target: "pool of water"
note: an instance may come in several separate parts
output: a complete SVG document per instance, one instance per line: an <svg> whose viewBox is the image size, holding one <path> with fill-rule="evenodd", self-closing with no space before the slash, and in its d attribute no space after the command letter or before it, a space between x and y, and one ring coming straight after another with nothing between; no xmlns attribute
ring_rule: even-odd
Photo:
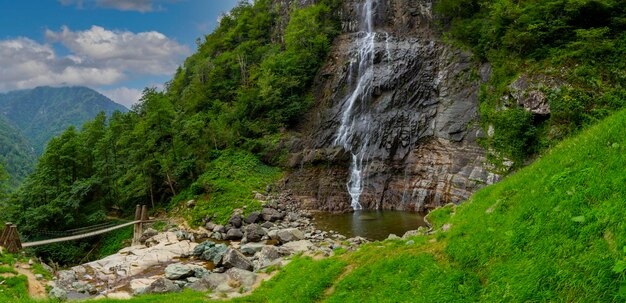
<svg viewBox="0 0 626 303"><path fill-rule="evenodd" d="M317 228L324 231L334 230L348 237L360 236L372 240L382 240L387 238L389 234L394 234L401 236L407 231L416 229L421 226L427 226L423 219L424 214L412 212L392 211L368 211L356 211L352 213L335 214L325 213L318 213L314 215L314 221Z"/></svg>

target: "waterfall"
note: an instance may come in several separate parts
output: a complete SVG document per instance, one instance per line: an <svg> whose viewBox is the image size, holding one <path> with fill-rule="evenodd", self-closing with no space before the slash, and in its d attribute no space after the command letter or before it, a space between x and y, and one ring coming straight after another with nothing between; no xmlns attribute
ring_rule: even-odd
<svg viewBox="0 0 626 303"><path fill-rule="evenodd" d="M372 84L374 77L374 62L376 51L376 38L377 34L374 30L374 5L376 0L366 0L358 5L357 10L359 14L360 27L356 40L357 54L351 59L348 74L348 83L352 85L352 79L356 74L356 81L352 91L343 102L344 108L341 119L341 123L334 143L343 147L352 153L352 162L350 168L350 178L346 185L351 198L351 205L354 210L359 210L363 208L359 201L364 186L363 173L368 161L367 153L369 142L369 130L372 116L365 114L358 115L359 111L354 110L368 105L372 97ZM364 135L360 138L355 138L357 131ZM388 34L384 32L386 42L388 39Z"/></svg>

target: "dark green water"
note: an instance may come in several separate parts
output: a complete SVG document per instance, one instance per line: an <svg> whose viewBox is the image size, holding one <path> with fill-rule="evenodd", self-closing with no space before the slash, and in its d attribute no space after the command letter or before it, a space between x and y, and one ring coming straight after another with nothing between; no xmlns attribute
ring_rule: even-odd
<svg viewBox="0 0 626 303"><path fill-rule="evenodd" d="M368 211L356 211L352 213L337 214L319 213L314 215L316 227L321 230L326 231L334 230L348 237L360 236L372 240L382 240L387 238L389 234L395 234L401 237L407 230L414 230L421 226L426 226L423 218L423 214L413 212L391 211Z"/></svg>

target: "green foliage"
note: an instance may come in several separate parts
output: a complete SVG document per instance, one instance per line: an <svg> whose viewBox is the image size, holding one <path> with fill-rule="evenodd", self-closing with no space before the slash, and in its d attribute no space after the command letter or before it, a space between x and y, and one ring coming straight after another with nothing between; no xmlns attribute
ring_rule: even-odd
<svg viewBox="0 0 626 303"><path fill-rule="evenodd" d="M207 172L199 177L190 187L195 198L199 200L192 214L192 222L199 222L206 217L211 218L215 221L225 223L232 213L232 209L246 207L246 211L249 212L260 209L260 202L253 199L253 191L264 191L267 185L277 180L281 175L278 169L261 163L255 156L248 152L227 150L209 164Z"/></svg>
<svg viewBox="0 0 626 303"><path fill-rule="evenodd" d="M14 190L19 184L34 168L34 164L36 160L35 153L31 150L31 146L28 141L15 126L0 115L0 162L4 167L6 174L0 173L0 183L3 183L5 191L9 190Z"/></svg>
<svg viewBox="0 0 626 303"><path fill-rule="evenodd" d="M522 1L504 0L493 1L479 0L443 0L437 2L436 9L450 41L472 50L479 59L490 62L493 69L493 77L483 86L481 111L483 125L501 123L517 117L514 128L496 129L497 138L485 142L503 156L513 158L518 163L615 111L623 107L626 94L626 33L626 8L620 0L574 0ZM503 103L503 96L510 95L508 85L523 72L531 77L535 75L546 76L559 82L558 88L546 87L542 90L548 97L552 112L548 119L530 119L521 116L513 106L514 113L507 114L497 112L508 105ZM513 138L520 135L521 139Z"/></svg>
<svg viewBox="0 0 626 303"><path fill-rule="evenodd" d="M133 226L129 226L124 228L113 231L104 235L101 240L100 240L96 258L100 259L105 257L117 253L121 249L129 245L133 235Z"/></svg>
<svg viewBox="0 0 626 303"><path fill-rule="evenodd" d="M10 276L6 277L0 276L0 302L21 302L20 300L28 301L28 282L26 277L22 275L18 275L16 276Z"/></svg>

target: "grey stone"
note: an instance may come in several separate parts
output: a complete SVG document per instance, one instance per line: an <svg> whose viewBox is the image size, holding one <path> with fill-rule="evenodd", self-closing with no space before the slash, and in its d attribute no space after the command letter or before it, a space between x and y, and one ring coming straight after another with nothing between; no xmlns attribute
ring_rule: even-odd
<svg viewBox="0 0 626 303"><path fill-rule="evenodd" d="M224 244L218 244L204 251L200 258L201 259L205 260L210 261L216 265L216 266L220 264L224 255L228 250L228 247Z"/></svg>
<svg viewBox="0 0 626 303"><path fill-rule="evenodd" d="M386 238L390 240L395 240L400 239L400 237L394 234L388 234L390 235Z"/></svg>
<svg viewBox="0 0 626 303"><path fill-rule="evenodd" d="M65 301L68 299L68 295L67 291L63 290L64 289L57 287L55 287L51 289L49 293L49 297L52 299L60 301Z"/></svg>
<svg viewBox="0 0 626 303"><path fill-rule="evenodd" d="M287 249L295 253L304 252L311 250L312 247L314 247L313 243L307 240L300 240L298 241L293 241L285 244L284 243L282 247Z"/></svg>
<svg viewBox="0 0 626 303"><path fill-rule="evenodd" d="M227 253L224 256L222 261L223 265L227 268L233 268L233 267L251 271L253 270L253 266L252 262L245 257L242 253L234 249L229 249Z"/></svg>
<svg viewBox="0 0 626 303"><path fill-rule="evenodd" d="M239 215L234 215L229 219L228 223L232 225L232 226L236 228L240 228L242 225L242 217Z"/></svg>
<svg viewBox="0 0 626 303"><path fill-rule="evenodd" d="M237 268L230 268L225 274L233 280L235 280L239 282L242 287L247 290L249 289L256 283L257 279L257 274L254 273L249 271Z"/></svg>
<svg viewBox="0 0 626 303"><path fill-rule="evenodd" d="M264 221L268 221L273 222L282 219L282 215L281 214L278 210L271 208L263 208L261 215Z"/></svg>
<svg viewBox="0 0 626 303"><path fill-rule="evenodd" d="M78 281L71 284L72 288L78 292L81 293L89 294L93 294L97 293L95 286L94 286L89 283L81 281Z"/></svg>
<svg viewBox="0 0 626 303"><path fill-rule="evenodd" d="M244 245L243 244L240 248L240 251L245 254L252 255L253 255L257 252L261 251L266 245L262 243L248 243Z"/></svg>
<svg viewBox="0 0 626 303"><path fill-rule="evenodd" d="M214 227L215 229L216 224L212 222L208 222L205 224L205 228L209 231L213 231Z"/></svg>
<svg viewBox="0 0 626 303"><path fill-rule="evenodd" d="M211 230L214 232L225 233L226 231L225 232L225 227L222 225L215 225L213 229Z"/></svg>
<svg viewBox="0 0 626 303"><path fill-rule="evenodd" d="M257 242L261 241L262 237L267 234L266 233L264 229L260 226L256 224L251 224L243 228L244 232L244 234L248 242Z"/></svg>
<svg viewBox="0 0 626 303"><path fill-rule="evenodd" d="M154 294L159 294L176 292L180 292L181 288L173 282L171 280L164 278L159 278L148 286L145 291L145 293Z"/></svg>
<svg viewBox="0 0 626 303"><path fill-rule="evenodd" d="M190 266L179 263L175 263L167 266L164 271L165 273L165 277L168 279L173 280L177 280L186 278L194 275L194 269Z"/></svg>
<svg viewBox="0 0 626 303"><path fill-rule="evenodd" d="M227 283L229 277L225 274L219 273L211 273L211 274L202 278L197 281L187 284L186 287L192 290L197 291L203 292L209 290L213 290L217 289L221 285Z"/></svg>
<svg viewBox="0 0 626 303"><path fill-rule="evenodd" d="M251 213L244 219L245 223L250 224L256 223L260 220L261 216L261 214L257 211Z"/></svg>
<svg viewBox="0 0 626 303"><path fill-rule="evenodd" d="M192 254L194 256L200 256L207 250L216 245L214 242L208 240L203 242L198 245L193 249Z"/></svg>
<svg viewBox="0 0 626 303"><path fill-rule="evenodd" d="M233 228L227 231L225 239L228 240L238 240L242 239L244 235L241 231L242 230L235 228Z"/></svg>
<svg viewBox="0 0 626 303"><path fill-rule="evenodd" d="M265 223L261 224L261 227L268 229L274 227L274 224L270 222L263 222Z"/></svg>
<svg viewBox="0 0 626 303"><path fill-rule="evenodd" d="M288 228L286 229L278 230L276 234L276 239L278 239L281 243L285 243L293 241L296 241L304 239L304 234L299 229L295 228Z"/></svg>

